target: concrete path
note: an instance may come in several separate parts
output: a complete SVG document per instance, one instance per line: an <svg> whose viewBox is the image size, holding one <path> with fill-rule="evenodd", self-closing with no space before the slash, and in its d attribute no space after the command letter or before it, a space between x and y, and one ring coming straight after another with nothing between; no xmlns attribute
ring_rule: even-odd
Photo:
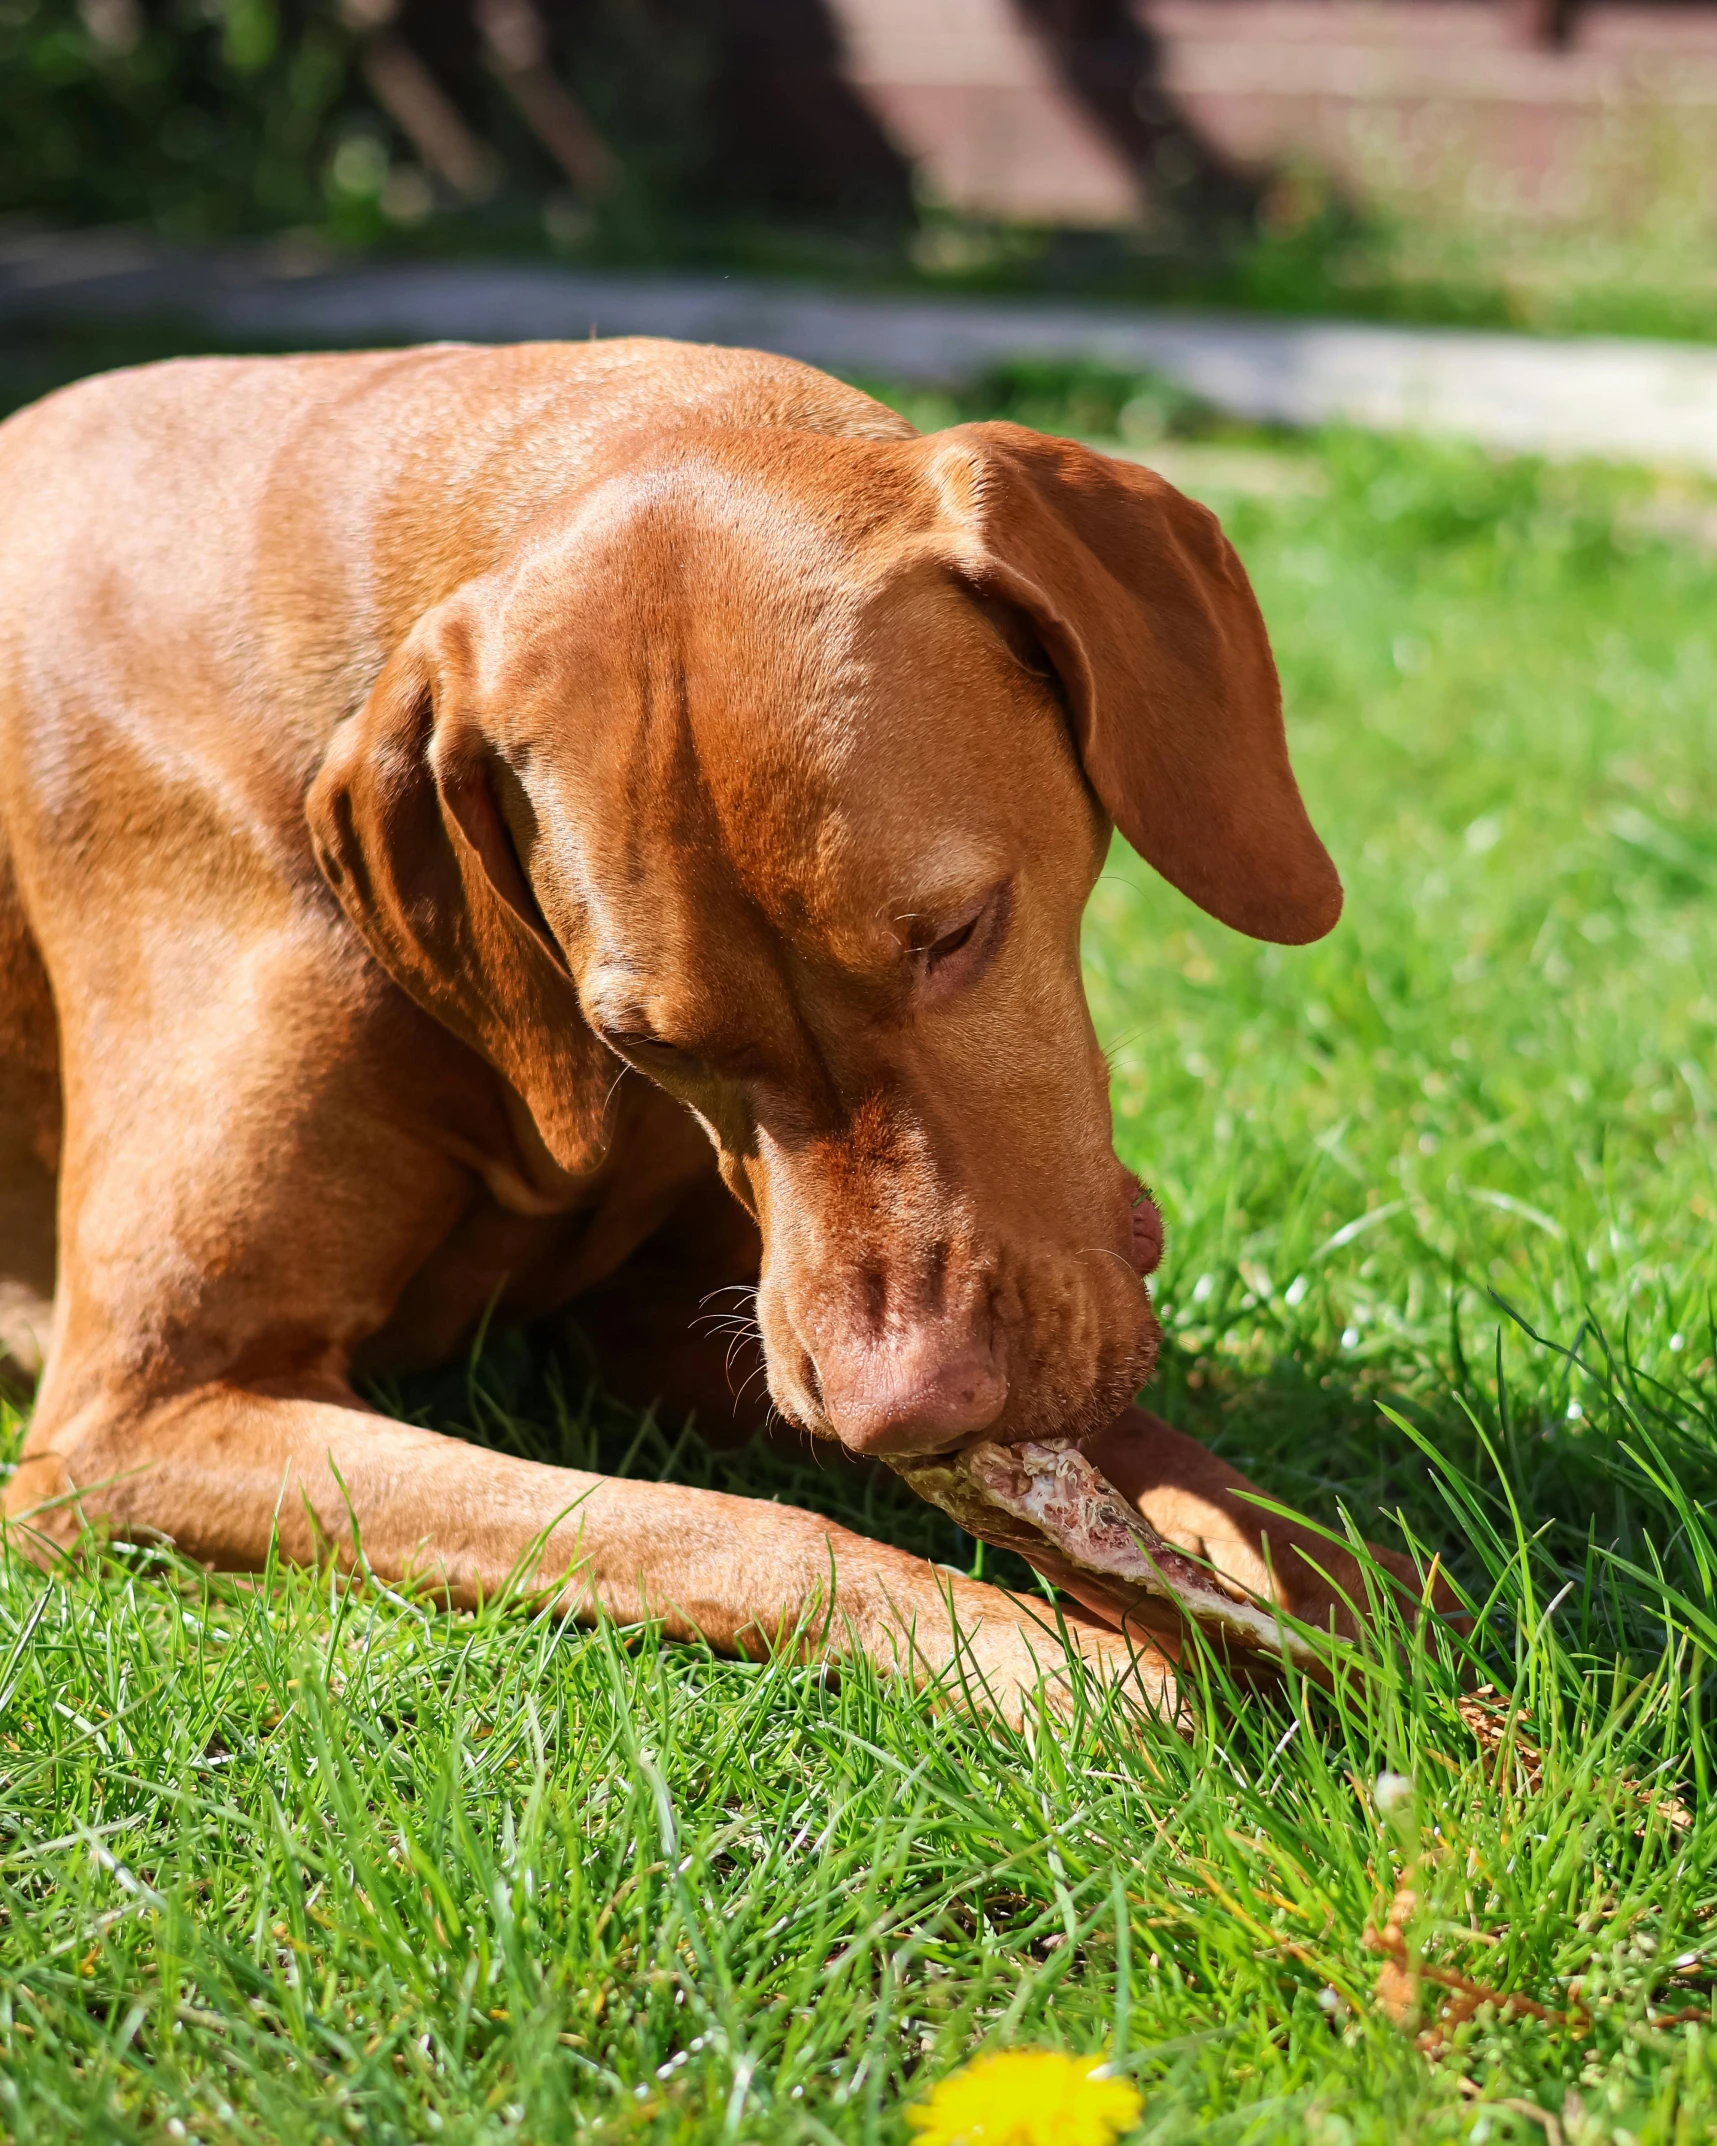
<svg viewBox="0 0 1717 2146"><path fill-rule="evenodd" d="M1006 357L1085 359L1156 372L1235 415L1304 426L1337 419L1370 427L1460 436L1511 449L1669 465L1717 475L1717 348L1614 338L1544 339L1472 331L1157 312L1095 303L840 294L719 276L638 276L506 263L382 264L330 272L283 273L278 255L145 257L85 243L84 268L71 248L39 242L34 254L0 247L0 334L9 321L173 315L225 342L322 345L429 339L499 340L649 334L774 349L846 374L924 383L960 378Z"/></svg>

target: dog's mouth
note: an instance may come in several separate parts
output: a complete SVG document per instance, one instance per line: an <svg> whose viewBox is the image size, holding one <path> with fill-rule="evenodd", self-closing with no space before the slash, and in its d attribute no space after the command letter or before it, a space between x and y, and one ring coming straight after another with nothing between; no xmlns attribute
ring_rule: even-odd
<svg viewBox="0 0 1717 2146"><path fill-rule="evenodd" d="M1161 1262L1164 1249L1165 1233L1161 1212L1150 1190L1135 1178L1136 1191L1131 1206L1131 1254L1133 1263L1142 1280L1154 1273Z"/></svg>

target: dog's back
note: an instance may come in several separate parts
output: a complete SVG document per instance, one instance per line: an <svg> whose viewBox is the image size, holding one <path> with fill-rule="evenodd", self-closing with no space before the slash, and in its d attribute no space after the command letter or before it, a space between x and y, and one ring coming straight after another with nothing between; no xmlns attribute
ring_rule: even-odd
<svg viewBox="0 0 1717 2146"><path fill-rule="evenodd" d="M16 830L20 783L39 789L46 810L77 810L83 752L162 738L182 762L194 753L300 765L320 752L329 728L361 700L385 657L422 611L505 556L527 526L605 462L625 456L639 435L684 427L774 427L865 436L909 436L912 428L869 398L788 360L636 339L606 343L429 349L272 359L189 359L102 376L63 390L0 426L0 822ZM206 718L243 728L236 755L202 729Z"/></svg>

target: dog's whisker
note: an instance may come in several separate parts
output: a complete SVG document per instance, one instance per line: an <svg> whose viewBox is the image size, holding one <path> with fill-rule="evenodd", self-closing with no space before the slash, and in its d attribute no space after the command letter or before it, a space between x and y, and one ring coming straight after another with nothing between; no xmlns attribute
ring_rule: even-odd
<svg viewBox="0 0 1717 2146"><path fill-rule="evenodd" d="M1123 1056L1142 1040L1145 1032L1141 1027L1125 1031L1101 1046L1102 1055L1109 1070L1114 1072Z"/></svg>
<svg viewBox="0 0 1717 2146"><path fill-rule="evenodd" d="M700 1308L720 1296L730 1294L755 1300L758 1292L755 1284L737 1284L721 1285L708 1291L699 1300Z"/></svg>
<svg viewBox="0 0 1717 2146"><path fill-rule="evenodd" d="M738 1334L734 1337L727 1350L724 1361L724 1369L731 1383L732 1368L735 1355L750 1342L754 1341L761 1348L761 1335Z"/></svg>
<svg viewBox="0 0 1717 2146"><path fill-rule="evenodd" d="M712 1334L726 1332L750 1332L759 1330L755 1319L740 1314L714 1313L695 1318L688 1323L688 1331L704 1331Z"/></svg>

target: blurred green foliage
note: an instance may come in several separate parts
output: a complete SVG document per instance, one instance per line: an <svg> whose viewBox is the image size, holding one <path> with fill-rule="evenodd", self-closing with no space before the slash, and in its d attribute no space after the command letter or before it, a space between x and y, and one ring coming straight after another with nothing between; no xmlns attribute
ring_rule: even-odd
<svg viewBox="0 0 1717 2146"><path fill-rule="evenodd" d="M941 389L900 392L881 386L882 398L897 403L921 430L934 430L953 423L997 419L1076 438L1123 438L1132 443L1177 436L1204 435L1224 428L1219 416L1187 391L1164 378L1092 362L1073 364L1053 359L1023 359L992 366L971 380Z"/></svg>
<svg viewBox="0 0 1717 2146"><path fill-rule="evenodd" d="M355 85L355 40L330 7L309 0L177 0L147 7L135 0L0 0L0 209L75 223L140 222L186 240L325 220L340 207L327 167L338 146L341 124L366 102Z"/></svg>
<svg viewBox="0 0 1717 2146"><path fill-rule="evenodd" d="M482 59L474 21L453 9L428 26L435 90L493 164L492 184L459 195L421 169L416 151L366 79L365 48L385 11L328 0L0 0L0 211L60 225L132 225L190 243L293 228L359 244L430 226L435 240L579 247L596 236L599 218L570 200L566 181ZM577 54L554 57L603 135L624 145L615 184L601 207L601 241L636 252L665 204L686 192L709 147L698 119L710 69L695 10L662 22L619 0L599 0L576 11ZM415 61L424 64L422 25L413 36Z"/></svg>

